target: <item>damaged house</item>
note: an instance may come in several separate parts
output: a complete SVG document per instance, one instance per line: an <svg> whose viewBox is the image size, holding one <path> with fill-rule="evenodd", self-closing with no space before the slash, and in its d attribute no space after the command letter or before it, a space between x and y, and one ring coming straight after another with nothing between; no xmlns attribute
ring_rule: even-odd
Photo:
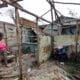
<svg viewBox="0 0 80 80"><path fill-rule="evenodd" d="M29 20L22 18L21 17L20 24L21 22L21 26L22 40L22 49L23 53L32 52L34 53L37 46L37 35L35 29L34 31L36 24L35 23Z"/></svg>
<svg viewBox="0 0 80 80"><path fill-rule="evenodd" d="M22 18L20 18L20 24L21 36L22 46L21 44L22 48L22 52L25 53L37 53L36 56L37 56L37 60L41 62L44 62L49 57L50 53L50 45L51 40L50 37L43 34L42 35L42 30L40 28L36 29L36 23L35 23L32 21ZM12 49L17 50L18 50L17 45L17 37L16 26L12 23L4 22L0 22L0 30L4 35L5 40L6 40L7 46L10 50L14 50ZM49 53L49 54L46 55L46 53ZM38 35L37 33L38 31Z"/></svg>
<svg viewBox="0 0 80 80"><path fill-rule="evenodd" d="M51 27L51 24L47 25L45 25L45 28L41 26L40 25L37 31L36 25L37 24L32 21L28 20L27 20L23 18L21 18L20 23L21 27L22 43L22 49L23 53L38 53L37 56L38 59L41 63L45 61L49 58L51 51L51 37L49 36L53 36L54 38L54 47L56 48L60 46L66 46L67 48L67 52L69 57L73 51L75 54L76 50L76 39L77 35L76 37L77 20L79 25L79 21L80 20L69 17L61 16L60 18L55 21L54 20L54 25L55 26ZM14 46L15 46L17 42L17 38L16 35L17 37L16 29L15 25L7 23L5 23L1 22L2 27L1 25L1 27L4 33L5 32L6 32L5 35L6 42L9 47ZM78 42L77 48L77 52L79 52L80 50L79 51L80 43L79 45L80 40L79 37L80 39L79 35L78 38L77 42ZM78 32L78 34L80 34L79 31ZM36 33L38 32L39 34ZM79 30L80 30L79 28L78 31ZM45 35L46 34L48 35ZM47 53L49 54L46 54Z"/></svg>
<svg viewBox="0 0 80 80"><path fill-rule="evenodd" d="M69 17L62 16L60 17L55 21L54 20L54 25L52 28L51 24L47 25L47 27L42 31L46 34L54 37L54 47L56 48L61 46L62 48L62 46L65 47L66 45L67 49L67 54L69 58L71 54L71 53L75 53L76 56L76 53L79 53L80 51L79 47L80 49L80 20L78 19L73 18ZM78 57L79 57L80 54L78 54Z"/></svg>
<svg viewBox="0 0 80 80"><path fill-rule="evenodd" d="M48 36L44 34L43 33L41 28L37 28L36 23L33 22L22 18L21 22L22 24L22 49L23 53L29 53L27 52L31 53L35 53L36 57L37 60L40 64L44 62L49 58L51 51L50 47L51 43L51 39L50 36Z"/></svg>

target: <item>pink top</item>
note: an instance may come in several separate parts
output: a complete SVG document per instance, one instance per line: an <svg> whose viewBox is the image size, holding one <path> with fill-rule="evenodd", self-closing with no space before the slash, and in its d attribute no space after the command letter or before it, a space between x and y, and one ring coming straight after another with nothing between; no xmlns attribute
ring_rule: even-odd
<svg viewBox="0 0 80 80"><path fill-rule="evenodd" d="M5 42L6 41L2 39L0 42L0 50L5 50L7 47Z"/></svg>

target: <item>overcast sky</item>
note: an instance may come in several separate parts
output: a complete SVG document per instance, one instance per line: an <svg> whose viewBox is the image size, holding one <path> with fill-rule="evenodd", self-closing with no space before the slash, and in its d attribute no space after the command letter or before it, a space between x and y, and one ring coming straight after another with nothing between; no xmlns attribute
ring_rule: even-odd
<svg viewBox="0 0 80 80"><path fill-rule="evenodd" d="M19 2L25 9L31 12L40 16L50 9L50 6L46 0L24 0L20 2ZM69 10L71 10L75 13L77 17L79 17L80 16L79 12L80 14L80 7L78 4L77 6L71 5L70 5L56 4L56 9L60 11L64 16L71 16L69 14ZM20 12L20 16L24 17L31 20L35 20L35 18L33 16L26 14L22 12ZM68 2L73 2L80 3L80 0L56 0L54 1ZM6 12L8 9L13 8L9 6L8 8L0 9L0 12L4 13L4 15L8 15L8 12ZM44 19L51 20L50 11L48 14L43 17L46 18ZM78 14L76 14L76 13L77 13Z"/></svg>
<svg viewBox="0 0 80 80"><path fill-rule="evenodd" d="M46 0L25 0L21 2L20 2L23 7L29 11L39 15L40 16L50 9L50 6ZM80 6L75 6L77 5L73 6L75 5L66 5L60 4L56 4L56 9L60 11L63 15L67 16L71 16L69 14L69 10L71 10L76 14L77 12L77 16L80 16L79 12L80 14ZM57 1L69 2L73 2L80 3L80 0L54 0ZM44 16L45 18L50 20L51 19L50 16L50 11L48 14ZM24 16L23 14L22 16ZM26 17L28 17L27 15Z"/></svg>

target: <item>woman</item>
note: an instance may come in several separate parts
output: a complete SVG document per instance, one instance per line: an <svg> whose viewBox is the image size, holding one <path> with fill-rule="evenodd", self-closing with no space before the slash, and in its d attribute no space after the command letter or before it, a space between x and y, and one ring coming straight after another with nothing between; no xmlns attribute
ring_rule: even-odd
<svg viewBox="0 0 80 80"><path fill-rule="evenodd" d="M4 64L7 68L7 63L6 52L6 48L7 48L4 38L3 40L3 35L0 31L0 51L1 61L3 58L4 62Z"/></svg>

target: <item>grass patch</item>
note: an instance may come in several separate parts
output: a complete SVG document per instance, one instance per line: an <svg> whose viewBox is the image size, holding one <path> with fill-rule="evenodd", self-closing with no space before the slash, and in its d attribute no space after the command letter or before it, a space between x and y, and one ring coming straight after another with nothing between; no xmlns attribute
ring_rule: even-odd
<svg viewBox="0 0 80 80"><path fill-rule="evenodd" d="M75 67L71 66L67 66L67 70L70 74L74 74L75 72Z"/></svg>

